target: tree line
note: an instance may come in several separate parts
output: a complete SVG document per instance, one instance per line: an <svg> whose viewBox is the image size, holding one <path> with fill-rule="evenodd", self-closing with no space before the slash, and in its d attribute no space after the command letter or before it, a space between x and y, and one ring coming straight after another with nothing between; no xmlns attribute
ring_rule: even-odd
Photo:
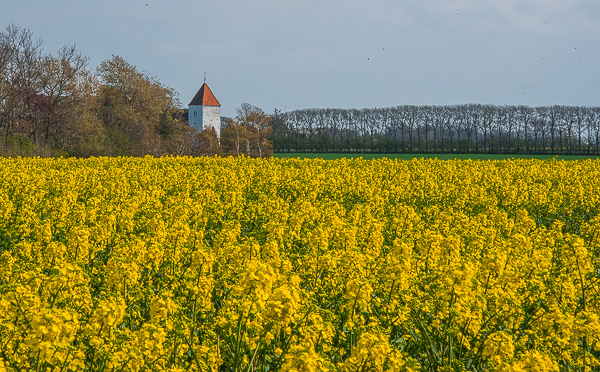
<svg viewBox="0 0 600 372"><path fill-rule="evenodd" d="M282 113L277 111L272 115L273 131L273 144L275 152L337 152L414 153L501 153L600 154L600 107L562 106L558 105L541 107L466 104L447 106L424 106L408 105L386 108L364 109L305 109Z"/></svg>
<svg viewBox="0 0 600 372"><path fill-rule="evenodd" d="M248 104L241 105L235 119L226 118L220 142L213 131L199 132L187 124L187 111L182 108L175 91L159 82L157 78L129 63L118 55L104 61L94 70L88 68L89 58L84 56L73 46L64 46L54 54L45 54L42 41L35 41L30 31L12 24L0 33L0 156L85 156L202 155L243 155L261 157L270 156L272 149L267 138L269 117L261 110Z"/></svg>
<svg viewBox="0 0 600 372"><path fill-rule="evenodd" d="M540 107L472 104L447 106L411 105L370 109L303 109L284 113L276 110L271 116L251 104L241 104L235 118L222 118L221 139L210 129L201 133L187 124L187 110L182 109L176 91L159 82L157 78L115 55L104 61L94 70L88 68L89 59L78 52L75 46L64 46L54 54L45 54L41 41L35 41L30 31L11 24L0 32L0 156L100 156L224 155L266 157L275 152L472 153L501 153L600 154L600 107L556 106Z"/></svg>

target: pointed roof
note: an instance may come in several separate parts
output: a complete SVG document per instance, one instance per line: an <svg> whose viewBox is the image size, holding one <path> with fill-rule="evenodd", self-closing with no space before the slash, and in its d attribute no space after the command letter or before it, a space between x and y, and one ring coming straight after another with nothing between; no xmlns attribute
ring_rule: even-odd
<svg viewBox="0 0 600 372"><path fill-rule="evenodd" d="M219 102L214 95L206 83L204 83L192 100L189 104L189 106L193 105L204 106L204 105L209 106L221 106Z"/></svg>

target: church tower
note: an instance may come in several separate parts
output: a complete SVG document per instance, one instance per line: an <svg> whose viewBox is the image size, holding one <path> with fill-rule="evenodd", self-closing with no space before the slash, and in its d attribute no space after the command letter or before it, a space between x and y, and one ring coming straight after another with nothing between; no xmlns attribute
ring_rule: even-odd
<svg viewBox="0 0 600 372"><path fill-rule="evenodd" d="M221 127L220 118L220 104L206 83L206 78L205 81L188 106L188 119L189 125L196 128L200 131L207 128L213 127L215 130L218 138L220 138L220 131Z"/></svg>

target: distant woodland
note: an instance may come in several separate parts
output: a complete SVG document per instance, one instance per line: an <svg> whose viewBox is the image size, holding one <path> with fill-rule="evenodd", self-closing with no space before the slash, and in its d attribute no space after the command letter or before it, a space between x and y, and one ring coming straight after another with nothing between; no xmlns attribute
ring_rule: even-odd
<svg viewBox="0 0 600 372"><path fill-rule="evenodd" d="M36 42L30 31L11 24L0 32L0 156L105 156L222 155L268 157L274 152L469 153L600 154L600 107L556 106L541 107L484 105L474 104L447 106L402 106L372 109L307 109L269 114L250 104L241 104L235 118L222 118L221 138L217 139L215 131L198 132L187 124L187 110L183 109L174 90L160 83L158 79L117 56L104 60L94 71L88 67L88 59L73 46L65 46L53 54L45 54L41 40Z"/></svg>
<svg viewBox="0 0 600 372"><path fill-rule="evenodd" d="M276 112L272 117L273 129L273 145L276 152L366 152L389 153L489 153L532 154L600 154L600 107L554 106L539 107L469 104L449 106L401 106L377 109L306 109L283 113Z"/></svg>

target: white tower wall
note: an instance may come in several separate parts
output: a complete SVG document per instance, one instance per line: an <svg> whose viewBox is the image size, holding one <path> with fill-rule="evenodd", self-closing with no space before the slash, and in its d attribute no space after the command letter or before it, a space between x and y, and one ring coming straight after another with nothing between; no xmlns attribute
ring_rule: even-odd
<svg viewBox="0 0 600 372"><path fill-rule="evenodd" d="M220 130L221 126L220 117L220 106L203 106L202 114L203 128L207 128L212 127L214 128L216 132L217 138L220 138Z"/></svg>
<svg viewBox="0 0 600 372"><path fill-rule="evenodd" d="M195 128L199 131L201 131L203 127L202 124L202 106L190 105L188 109L188 121L190 126Z"/></svg>
<svg viewBox="0 0 600 372"><path fill-rule="evenodd" d="M215 129L218 138L220 138L220 130L221 126L220 119L220 106L210 106L190 105L188 111L188 117L189 125L196 128L200 131L207 128L212 127Z"/></svg>

